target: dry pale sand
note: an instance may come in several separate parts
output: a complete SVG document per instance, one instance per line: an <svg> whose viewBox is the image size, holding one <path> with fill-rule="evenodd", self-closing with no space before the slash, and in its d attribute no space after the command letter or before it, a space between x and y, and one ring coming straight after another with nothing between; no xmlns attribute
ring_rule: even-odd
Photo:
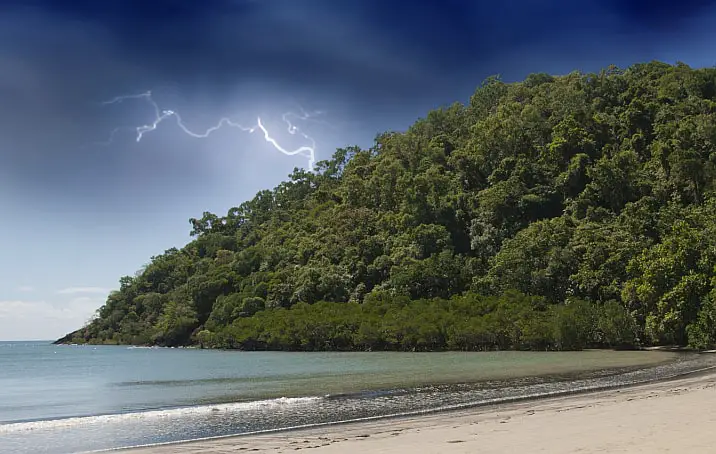
<svg viewBox="0 0 716 454"><path fill-rule="evenodd" d="M551 453L716 453L716 373L671 381L581 395L407 418L357 423L267 435L229 438L120 451L133 454L156 454L175 453L198 454L258 452L285 453L307 450L309 454L406 453Z"/></svg>

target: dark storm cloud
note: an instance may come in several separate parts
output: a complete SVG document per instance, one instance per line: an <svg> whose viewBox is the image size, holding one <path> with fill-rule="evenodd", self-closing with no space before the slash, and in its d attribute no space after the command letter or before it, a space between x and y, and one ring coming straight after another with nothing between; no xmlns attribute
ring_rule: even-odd
<svg viewBox="0 0 716 454"><path fill-rule="evenodd" d="M437 91L429 85L450 77L451 73L480 71L480 65L515 47L564 39L587 39L599 33L652 32L662 26L669 27L704 10L711 3L704 0L688 0L680 2L646 2L642 0L615 0L584 2L558 1L481 2L462 0L404 1L376 0L217 0L208 2L156 0L119 0L58 2L46 0L17 1L4 4L5 11L19 10L76 27L87 27L87 35L63 49L80 55L101 42L113 57L145 73L185 84L213 84L217 89L235 84L238 79L261 78L279 85L289 84L311 89L350 91L362 100L367 95L386 96L394 100L415 92ZM25 38L20 46L33 48L35 56L62 64L56 48L71 42L65 37L50 37L54 42L43 43L43 30L31 29L34 38ZM67 67L85 74L65 74L66 78L92 79L92 74L103 69L89 58L83 64ZM143 79L136 74L130 79Z"/></svg>
<svg viewBox="0 0 716 454"><path fill-rule="evenodd" d="M710 11L713 2L690 0L669 3L639 0L482 2L465 0L216 0L203 2L191 0L86 0L67 2L51 0L6 0L0 7L0 119L0 175L22 184L24 188L49 186L78 194L91 185L95 195L119 188L137 171L131 154L86 148L87 140L101 140L120 120L98 112L97 102L115 95L168 86L186 97L200 95L207 106L221 105L236 87L261 85L252 91L256 98L291 95L311 100L318 109L326 105L347 111L365 125L364 133L371 136L398 118L403 124L436 105L466 98L485 76L497 73L514 79L534 70L565 71L596 60L599 66L629 59L635 48L644 55L670 32L678 31L688 19ZM135 185L164 185L194 175L198 181L204 176L200 159L187 157L167 170L158 159L147 159L142 174L151 175L155 166L157 178L131 182ZM170 145L180 153L195 145L178 137Z"/></svg>
<svg viewBox="0 0 716 454"><path fill-rule="evenodd" d="M519 46L550 43L557 45L562 40L590 41L602 34L643 34L678 26L681 20L703 12L712 2L701 0L666 2L634 0L580 1L544 1L482 2L467 0L398 1L391 0L220 0L201 2L189 0L118 0L58 2L53 0L17 0L3 3L5 11L20 11L75 28L76 35L86 31L85 37L48 36L33 26L19 44L29 55L47 60L48 70L56 72L62 67L76 73L62 74L59 83L74 78L92 84L103 83L92 76L107 72L92 54L92 46L104 45L106 54L137 72L124 81L135 81L161 78L186 85L210 85L219 91L240 81L260 78L268 83L350 95L358 99L379 98L394 102L415 94L441 96L445 90L436 86L441 81L483 76L486 63ZM67 64L67 53L88 56L84 61Z"/></svg>
<svg viewBox="0 0 716 454"><path fill-rule="evenodd" d="M681 1L677 0L658 1L650 0L608 0L608 4L620 15L636 26L659 30L672 29L680 26L683 20L691 18L705 11L716 2L712 0L685 0Z"/></svg>

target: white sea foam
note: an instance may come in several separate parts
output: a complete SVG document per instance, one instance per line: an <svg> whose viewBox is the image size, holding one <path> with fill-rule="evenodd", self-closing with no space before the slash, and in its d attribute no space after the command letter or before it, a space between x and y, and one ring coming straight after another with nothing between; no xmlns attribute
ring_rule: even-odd
<svg viewBox="0 0 716 454"><path fill-rule="evenodd" d="M307 405L322 399L321 397L308 397L292 398L282 397L281 398L244 402L230 403L184 407L126 413L76 417L69 418L0 424L0 435L12 433L47 430L112 423L120 423L156 419L166 419L190 416L213 415L219 415L223 413L235 413L245 411L268 409L300 405Z"/></svg>

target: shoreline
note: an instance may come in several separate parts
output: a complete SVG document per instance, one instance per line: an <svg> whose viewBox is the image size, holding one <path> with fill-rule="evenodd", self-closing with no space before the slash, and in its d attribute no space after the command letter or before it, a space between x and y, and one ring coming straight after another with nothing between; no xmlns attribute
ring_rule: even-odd
<svg viewBox="0 0 716 454"><path fill-rule="evenodd" d="M411 420L434 417L451 419L463 412L482 414L492 408L534 403L542 400L647 383L706 373L716 365L716 356L711 354L642 353L637 355L618 353L607 357L590 351L588 355L560 354L553 360L531 353L509 359L475 354L477 368L469 368L463 355L426 363L410 356L402 362L420 364L425 373L419 376L401 375L402 379L435 379L434 373L450 373L451 381L443 385L383 388L377 392L332 392L335 380L310 381L311 394L300 393L298 398L281 397L274 399L225 400L176 406L163 406L147 411L149 401L141 400L143 408L87 416L0 424L0 451L56 454L102 452L128 452L138 448L151 449L166 447L166 452L193 451L198 446L213 445L223 439L228 441L218 451L212 447L212 452L225 452L238 442L255 438L277 437L282 439L296 434L344 431L356 426L374 425L380 429ZM297 392L310 382L285 380L267 387L261 385L261 381L252 382L264 392L283 387ZM472 373L472 381L451 382L458 374ZM339 387L353 387L364 382L357 380L347 382L344 378ZM167 384L163 382L115 382L119 384ZM192 391L176 387L174 392L185 396ZM284 363L284 357L269 359L260 357L269 362ZM142 353L140 357L154 360L154 353ZM185 385L185 380L166 382L171 385ZM222 378L219 388L231 387L233 382L224 383ZM389 365L396 370L399 364L390 359ZM126 359L134 359L133 353L124 353ZM396 378L391 375L384 378L390 383ZM532 372L525 376L525 363ZM145 392L152 388L138 388ZM263 446L251 447L260 450Z"/></svg>
<svg viewBox="0 0 716 454"><path fill-rule="evenodd" d="M111 449L91 452L113 452L129 454L166 454L173 452L211 454L247 450L254 452L281 452L290 445L296 445L296 438L317 437L322 440L322 434L330 434L342 441L346 441L343 435L357 431L384 430L390 432L395 431L386 427L399 426L401 432L426 425L428 421L442 422L477 416L489 416L501 412L515 411L521 408L539 408L556 403L567 404L578 401L589 401L605 396L624 396L659 389L692 384L706 383L710 387L716 386L716 366L713 365L694 370L680 372L674 375L657 379L626 384L605 385L590 389L563 390L548 394L512 397L448 408L438 408L392 415L369 417L350 420L312 424L239 434L151 444ZM335 441L317 446L305 446L305 448L316 448L333 445ZM400 446L395 449L391 448L384 452L402 452ZM372 435L368 433L358 437L367 439ZM296 450L303 448L294 446L289 449ZM272 447L262 446L269 441ZM441 449L435 452L453 452ZM339 449L334 452L345 452ZM379 447L382 453L384 447Z"/></svg>
<svg viewBox="0 0 716 454"><path fill-rule="evenodd" d="M415 390L425 387L435 387L449 392L451 387L470 386L493 382L498 382L507 388L547 384L584 383L611 377L619 378L672 366L684 364L680 358L691 358L685 362L697 362L698 368L690 367L673 371L660 371L668 374L657 377L640 377L635 382L604 384L569 390L559 390L543 393L501 397L493 400L502 402L541 398L556 395L577 393L660 380L700 370L706 367L707 362L695 360L700 354L692 352L675 352L667 351L671 356L656 360L639 363L621 363L598 366L590 365L560 370L558 366L554 370L504 371L471 380L464 376L443 378L436 381L420 381L382 384L378 386L373 384L365 388L318 394L288 393L284 392L249 396L239 400L228 400L173 406L145 407L107 413L89 413L0 421L0 429L26 425L69 421L86 420L97 418L121 418L128 415L145 415L157 412L180 412L187 410L287 399L325 399L358 398L362 395L374 392L399 391L404 389ZM450 411L492 404L488 401L479 401L403 411L397 413L368 416L359 419L392 418L408 415ZM277 428L183 440L158 442L159 443L181 443L197 440L290 430L297 426L286 426ZM438 353L419 353L424 355L459 353L481 356L482 352L440 352ZM355 420L336 420L314 424L319 425L344 424ZM108 450L125 449L141 445L126 445L122 447L110 448L101 448ZM602 352L600 350L588 350L580 353ZM513 352L484 352L510 354L523 352ZM559 354L564 352L547 352L547 354ZM531 354L542 354L543 352L527 352ZM711 363L716 367L716 361Z"/></svg>
<svg viewBox="0 0 716 454"><path fill-rule="evenodd" d="M230 436L209 440L200 440L113 450L125 454L165 454L177 452L189 454L215 454L239 451L282 453L311 448L311 452L349 454L363 452L399 453L414 449L420 452L448 453L487 452L512 452L526 449L531 452L665 452L671 449L687 452L710 452L716 440L710 429L716 419L716 370L709 370L687 373L679 377L606 390L590 391L577 394L528 400L413 416L357 422L344 422L326 426L262 434Z"/></svg>

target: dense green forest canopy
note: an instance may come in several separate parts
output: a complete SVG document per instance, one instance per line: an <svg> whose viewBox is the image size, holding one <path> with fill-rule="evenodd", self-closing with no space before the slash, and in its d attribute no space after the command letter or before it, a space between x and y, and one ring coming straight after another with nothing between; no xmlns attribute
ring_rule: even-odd
<svg viewBox="0 0 716 454"><path fill-rule="evenodd" d="M486 79L467 102L430 112L403 133L387 132L378 136L370 149L348 147L316 165L315 173L297 170L273 190L266 190L222 216L207 212L191 221L193 241L156 257L133 277L124 277L91 322L57 342L180 345L249 349L319 350L324 349L577 349L586 347L679 344L705 348L716 342L716 70L653 62L622 69L612 67L595 74L573 73L559 77L535 73L519 83L505 83L496 77Z"/></svg>

